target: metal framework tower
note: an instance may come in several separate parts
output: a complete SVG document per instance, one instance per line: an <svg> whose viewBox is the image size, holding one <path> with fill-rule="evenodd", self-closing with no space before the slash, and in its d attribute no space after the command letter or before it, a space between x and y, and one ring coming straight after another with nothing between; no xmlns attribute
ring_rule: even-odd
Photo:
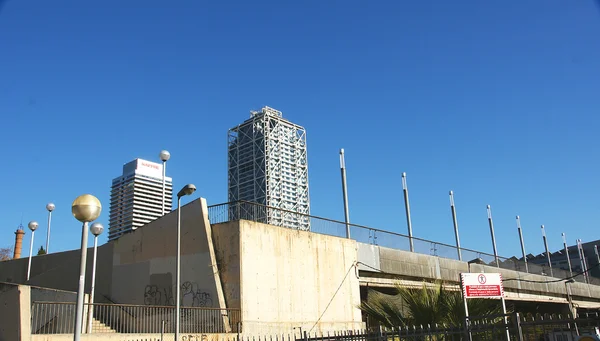
<svg viewBox="0 0 600 341"><path fill-rule="evenodd" d="M265 107L258 111L251 111L250 118L239 125L229 130L228 135L228 197L230 202L242 200L282 209L282 210L265 210L258 213L261 217L260 221L274 225L303 230L310 230L310 222L308 217L292 213L287 213L283 210L306 214L310 214L306 136L305 129L284 119L281 112L269 107ZM233 212L229 214L238 214L238 218L244 218L239 214L252 214L256 220L256 207L253 212Z"/></svg>

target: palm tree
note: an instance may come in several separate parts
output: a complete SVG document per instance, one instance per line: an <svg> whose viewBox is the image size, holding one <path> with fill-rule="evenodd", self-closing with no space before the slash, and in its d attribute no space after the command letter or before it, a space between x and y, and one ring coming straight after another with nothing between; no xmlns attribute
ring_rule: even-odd
<svg viewBox="0 0 600 341"><path fill-rule="evenodd" d="M405 288L396 283L394 295L386 295L370 288L367 299L360 306L361 310L367 315L370 321L385 327L391 328L415 325L421 326L447 325L457 327L463 326L465 315L464 302L460 291L451 291L443 287L443 283L439 282L429 287L425 282L421 288ZM483 299L468 299L469 316L482 316L502 314L502 308L497 300Z"/></svg>

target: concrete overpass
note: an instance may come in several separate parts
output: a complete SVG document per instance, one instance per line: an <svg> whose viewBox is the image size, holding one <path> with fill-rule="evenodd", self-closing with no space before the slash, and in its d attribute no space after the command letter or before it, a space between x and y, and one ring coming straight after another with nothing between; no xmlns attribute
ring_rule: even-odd
<svg viewBox="0 0 600 341"><path fill-rule="evenodd" d="M504 283L506 299L510 301L522 302L564 304L564 313L568 313L568 297L565 282L556 278L506 269L488 265L476 264L470 264L466 262L362 243L357 243L357 258L359 262L360 286L365 287L388 288L393 287L398 281L402 286L418 287L422 286L424 281L432 282L437 281L444 281L457 290L459 289L460 273L468 272L501 273ZM600 286L576 282L569 284L574 305L580 309L600 309Z"/></svg>

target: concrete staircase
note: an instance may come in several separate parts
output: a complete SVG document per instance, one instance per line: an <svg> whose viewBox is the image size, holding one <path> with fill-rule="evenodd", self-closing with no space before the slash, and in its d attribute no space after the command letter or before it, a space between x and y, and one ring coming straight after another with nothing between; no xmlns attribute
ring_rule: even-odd
<svg viewBox="0 0 600 341"><path fill-rule="evenodd" d="M92 321L92 333L116 333L116 331L110 327L94 318Z"/></svg>

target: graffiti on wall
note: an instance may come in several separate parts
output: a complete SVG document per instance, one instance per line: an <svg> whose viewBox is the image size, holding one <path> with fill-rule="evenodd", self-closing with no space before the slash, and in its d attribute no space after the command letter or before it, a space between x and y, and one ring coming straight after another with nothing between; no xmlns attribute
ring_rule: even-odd
<svg viewBox="0 0 600 341"><path fill-rule="evenodd" d="M175 305L173 289L174 285L171 285L170 282L164 283L165 276L152 278L156 275L151 275L151 283L145 286L143 296L145 305L161 305L170 306ZM180 294L181 292L180 305L184 307L213 307L213 302L210 293L200 288L196 282L186 281L181 285ZM168 277L170 280L170 272ZM163 276L167 274L159 274Z"/></svg>
<svg viewBox="0 0 600 341"><path fill-rule="evenodd" d="M144 293L144 305L174 305L173 287L171 284L173 280L173 275L169 271L168 273L150 274L150 283L145 286Z"/></svg>
<svg viewBox="0 0 600 341"><path fill-rule="evenodd" d="M165 287L161 288L156 285L146 285L144 292L144 305L163 305L167 306L170 305L174 305L174 301L173 297L172 288L170 287Z"/></svg>
<svg viewBox="0 0 600 341"><path fill-rule="evenodd" d="M181 286L181 292L182 298L181 306L204 307L212 307L213 305L212 299L209 293L198 288L198 284L194 282L185 281Z"/></svg>

